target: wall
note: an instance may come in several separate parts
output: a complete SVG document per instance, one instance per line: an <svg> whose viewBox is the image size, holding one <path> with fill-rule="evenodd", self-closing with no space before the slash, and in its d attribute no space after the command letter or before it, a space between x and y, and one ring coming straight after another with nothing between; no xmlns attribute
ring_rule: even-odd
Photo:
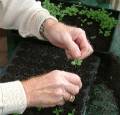
<svg viewBox="0 0 120 115"><path fill-rule="evenodd" d="M120 10L120 0L110 0L110 1L112 4L112 8L117 9L115 10Z"/></svg>

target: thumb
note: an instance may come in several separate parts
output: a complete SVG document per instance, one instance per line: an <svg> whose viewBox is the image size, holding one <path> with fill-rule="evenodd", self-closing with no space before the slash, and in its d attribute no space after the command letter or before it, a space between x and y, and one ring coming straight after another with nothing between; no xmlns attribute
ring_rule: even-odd
<svg viewBox="0 0 120 115"><path fill-rule="evenodd" d="M78 45L72 40L71 36L68 35L67 41L66 44L66 49L65 49L69 55L73 58L79 58L81 56L81 52Z"/></svg>

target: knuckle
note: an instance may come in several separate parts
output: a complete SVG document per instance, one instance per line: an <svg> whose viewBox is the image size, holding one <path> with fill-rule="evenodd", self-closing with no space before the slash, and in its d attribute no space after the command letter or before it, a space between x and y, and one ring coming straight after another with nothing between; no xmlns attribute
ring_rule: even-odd
<svg viewBox="0 0 120 115"><path fill-rule="evenodd" d="M82 32L84 35L86 33L83 29Z"/></svg>
<svg viewBox="0 0 120 115"><path fill-rule="evenodd" d="M82 82L81 81L81 78L79 76L75 74L75 78L76 78L78 83Z"/></svg>
<svg viewBox="0 0 120 115"><path fill-rule="evenodd" d="M56 90L55 93L56 96L63 96L63 89L60 88Z"/></svg>
<svg viewBox="0 0 120 115"><path fill-rule="evenodd" d="M52 71L54 75L55 75L60 73L60 70L54 70Z"/></svg>
<svg viewBox="0 0 120 115"><path fill-rule="evenodd" d="M83 29L79 28L80 32L84 34L86 33Z"/></svg>
<svg viewBox="0 0 120 115"><path fill-rule="evenodd" d="M55 81L55 85L59 87L59 88L63 88L64 86L64 82L61 78L57 78L56 76Z"/></svg>

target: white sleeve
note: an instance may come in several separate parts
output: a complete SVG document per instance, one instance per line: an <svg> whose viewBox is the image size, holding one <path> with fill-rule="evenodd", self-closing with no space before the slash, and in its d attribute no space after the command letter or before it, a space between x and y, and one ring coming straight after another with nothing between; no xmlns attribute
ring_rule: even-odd
<svg viewBox="0 0 120 115"><path fill-rule="evenodd" d="M1 83L0 84L0 115L5 115L13 113L17 113L22 114L25 110L27 106L27 101L26 96L22 83L19 81L13 81L15 82Z"/></svg>
<svg viewBox="0 0 120 115"><path fill-rule="evenodd" d="M57 20L56 18L50 15L48 11L41 6L41 2L40 1L30 0L0 0L0 28L11 29L17 29L19 31L20 35L24 37L29 36L34 36L38 38L38 39L42 39L40 35L39 30L41 25L46 19L51 18Z"/></svg>

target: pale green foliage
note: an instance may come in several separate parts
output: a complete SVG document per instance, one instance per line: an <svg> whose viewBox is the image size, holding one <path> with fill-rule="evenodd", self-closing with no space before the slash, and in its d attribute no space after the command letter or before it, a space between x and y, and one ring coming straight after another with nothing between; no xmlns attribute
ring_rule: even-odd
<svg viewBox="0 0 120 115"><path fill-rule="evenodd" d="M71 61L71 64L75 66L81 66L81 65L83 61L84 60L78 59L74 59L76 60Z"/></svg>
<svg viewBox="0 0 120 115"><path fill-rule="evenodd" d="M59 114L63 112L63 109L59 108L56 108L53 110L53 114L57 115L61 115Z"/></svg>
<svg viewBox="0 0 120 115"><path fill-rule="evenodd" d="M95 36L91 36L90 39L95 39L97 37Z"/></svg>
<svg viewBox="0 0 120 115"><path fill-rule="evenodd" d="M86 17L96 21L96 22L100 23L100 25L101 29L100 29L99 33L104 35L105 37L110 36L112 28L116 26L115 25L119 22L116 20L115 19L115 18L110 16L111 14L106 11L107 10L101 9L96 10L84 8L78 13L82 16L83 14L83 16L87 16Z"/></svg>
<svg viewBox="0 0 120 115"><path fill-rule="evenodd" d="M68 113L68 115L75 115L75 109L73 109L71 113Z"/></svg>
<svg viewBox="0 0 120 115"><path fill-rule="evenodd" d="M65 15L67 15L71 16L76 15L76 14L78 11L78 9L74 6L76 5L70 6L72 7L67 7L63 8L62 4L55 5L55 4L50 2L49 0L45 0L43 3L43 7L47 9L50 13L51 14L56 17L60 20L62 20Z"/></svg>
<svg viewBox="0 0 120 115"><path fill-rule="evenodd" d="M13 115L20 115L17 113L13 113Z"/></svg>
<svg viewBox="0 0 120 115"><path fill-rule="evenodd" d="M42 109L42 107L37 108L38 111L40 112Z"/></svg>
<svg viewBox="0 0 120 115"><path fill-rule="evenodd" d="M61 4L56 5L56 4L50 2L50 0L45 0L43 3L43 7L47 9L52 15L58 18L58 20L62 20L64 17L64 16L68 15L67 16L79 15L78 14L82 16L86 16L86 18L90 18L90 19L94 20L99 23L101 28L99 32L99 34L101 34L105 36L106 37L110 36L112 28L116 26L115 25L119 22L113 17L111 17L111 13L108 13L106 10L102 9L95 10L91 8L92 9L88 9L87 7L81 5L81 4L78 6L77 6L73 4L72 6L68 7L63 7L63 5ZM87 22L87 19L83 19L85 20L81 20L81 26L83 26L83 24ZM87 23L88 25L93 24L88 22L89 23Z"/></svg>

